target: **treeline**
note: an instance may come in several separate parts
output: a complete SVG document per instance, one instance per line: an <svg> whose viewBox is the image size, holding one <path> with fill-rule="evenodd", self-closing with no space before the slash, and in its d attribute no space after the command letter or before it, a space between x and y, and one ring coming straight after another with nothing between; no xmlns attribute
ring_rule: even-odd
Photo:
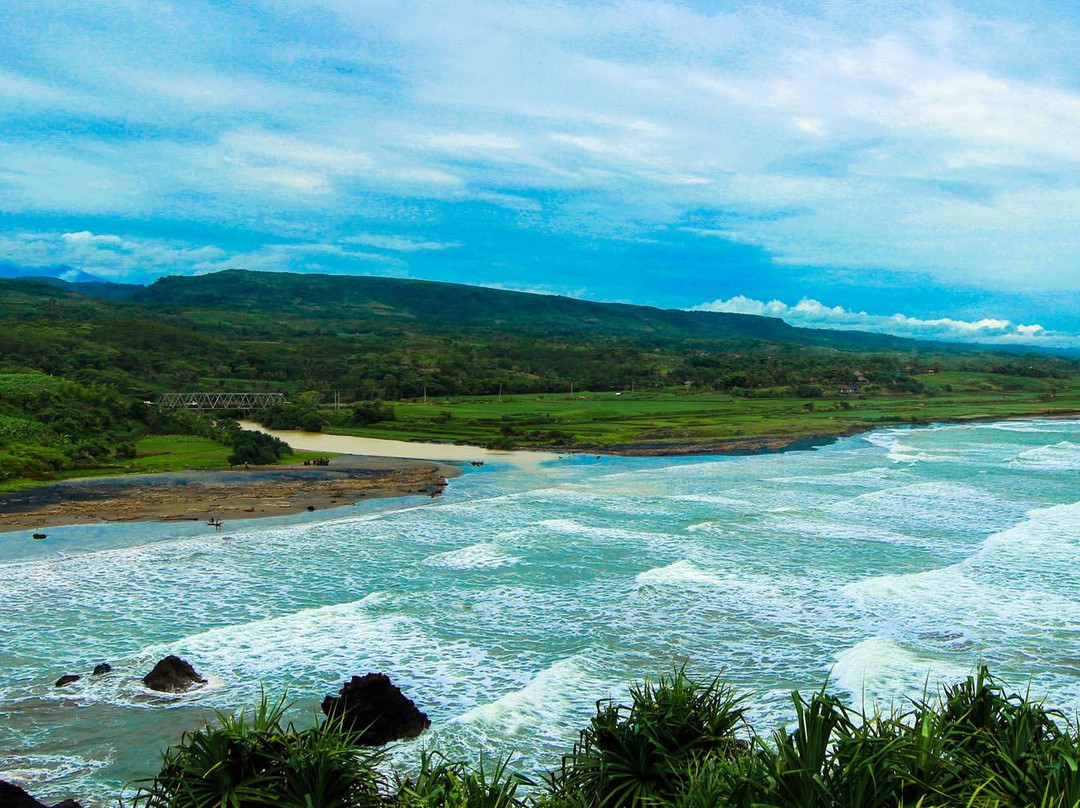
<svg viewBox="0 0 1080 808"><path fill-rule="evenodd" d="M273 464L291 449L284 442L263 434L244 430L232 419L189 410L163 410L100 384L86 385L41 373L0 373L0 481L21 478L47 480L64 470L99 467L109 460L127 460L136 457L136 441L147 435L194 435L212 440L232 448L229 463Z"/></svg>
<svg viewBox="0 0 1080 808"><path fill-rule="evenodd" d="M372 313L359 306L336 307L333 299L301 304L271 294L283 280L258 278L259 288L269 284L258 307L228 295L227 287L195 297L184 306L102 300L31 283L0 282L0 372L37 371L120 392L141 400L159 391L275 389L294 395L309 390L337 391L348 401L418 397L563 392L569 389L603 391L664 388L690 382L694 387L754 395L785 387L869 385L886 392L920 392L917 374L947 370L991 372L1019 377L1065 377L1077 373L1077 361L1053 356L1012 356L893 340L897 347L882 348L869 334L865 345L853 337L840 347L819 336L785 326L788 342L751 338L726 327L707 337L685 324L635 328L644 314L630 320L623 310L641 307L611 307L612 322L576 321L558 309L558 301L541 301L552 322L531 322L526 335L506 317L503 324L453 326L448 319ZM512 298L516 306L541 305L525 294ZM171 287L182 288L201 279L178 279ZM574 311L582 301L563 301ZM701 313L657 312L656 316ZM519 315L529 320L527 307Z"/></svg>
<svg viewBox="0 0 1080 808"><path fill-rule="evenodd" d="M771 806L775 808L897 808L901 806L1072 808L1080 803L1080 735L1073 720L1007 688L981 668L973 676L900 709L865 715L823 689L807 697L793 693L794 721L790 727L759 733L746 720L746 700L717 681L693 681L681 670L631 689L629 703L602 702L559 769L530 781L511 773L507 761L479 749L477 763L454 760L434 751L422 751L412 771L393 770L385 750L358 745L356 737L332 722L300 729L283 722L283 708L266 705L247 716L220 716L218 724L188 734L166 753L161 773L138 788L132 805L148 808L193 808L212 805L291 806L310 808L698 808Z"/></svg>

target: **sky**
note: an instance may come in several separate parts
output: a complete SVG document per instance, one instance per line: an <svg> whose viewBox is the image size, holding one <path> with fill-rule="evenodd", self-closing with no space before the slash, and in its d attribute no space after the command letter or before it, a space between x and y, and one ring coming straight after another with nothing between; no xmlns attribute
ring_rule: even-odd
<svg viewBox="0 0 1080 808"><path fill-rule="evenodd" d="M305 0L277 1L5 0L0 6L0 271L96 276L126 283L233 268L401 276L662 306L767 314L801 325L877 330L908 336L1041 346L1080 347L1080 9L1070 2L874 2L552 2Z"/></svg>

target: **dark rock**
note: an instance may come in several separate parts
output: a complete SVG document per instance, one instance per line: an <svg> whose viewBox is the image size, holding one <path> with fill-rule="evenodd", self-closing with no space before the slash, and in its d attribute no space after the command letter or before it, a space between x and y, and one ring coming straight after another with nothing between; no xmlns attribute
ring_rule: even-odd
<svg viewBox="0 0 1080 808"><path fill-rule="evenodd" d="M94 669L92 675L95 676L103 675L111 672L112 668L109 663L99 663Z"/></svg>
<svg viewBox="0 0 1080 808"><path fill-rule="evenodd" d="M80 680L82 676L69 674L61 676L55 683L54 686L59 688ZM0 807L4 804L0 803Z"/></svg>
<svg viewBox="0 0 1080 808"><path fill-rule="evenodd" d="M339 697L327 696L320 707L329 720L341 720L343 729L358 736L354 740L361 744L377 746L396 740L413 738L421 734L431 723L425 714L393 684L386 675L379 673L369 673L362 677L356 675L342 686Z"/></svg>
<svg viewBox="0 0 1080 808"><path fill-rule="evenodd" d="M43 540L47 538L47 534L43 533L34 533L32 535L33 539L38 540Z"/></svg>
<svg viewBox="0 0 1080 808"><path fill-rule="evenodd" d="M47 808L49 807L35 799L22 789L10 783L0 780L0 808ZM82 808L79 804L72 800L65 800L52 808Z"/></svg>
<svg viewBox="0 0 1080 808"><path fill-rule="evenodd" d="M311 505L308 505L307 507L307 511L311 512L315 510L315 507Z"/></svg>
<svg viewBox="0 0 1080 808"><path fill-rule="evenodd" d="M161 692L176 693L184 692L197 685L205 684L207 680L200 677L193 667L186 661L174 655L170 655L157 663L151 672L144 677L143 682L148 688Z"/></svg>

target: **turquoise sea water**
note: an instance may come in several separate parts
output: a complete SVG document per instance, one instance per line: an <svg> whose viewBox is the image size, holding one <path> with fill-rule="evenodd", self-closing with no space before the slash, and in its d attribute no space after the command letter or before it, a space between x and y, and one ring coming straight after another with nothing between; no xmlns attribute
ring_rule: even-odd
<svg viewBox="0 0 1080 808"><path fill-rule="evenodd" d="M159 749L221 708L236 708L288 690L298 722L310 720L323 696L352 674L384 670L430 715L433 730L396 752L402 762L414 759L418 743L464 753L478 748L517 755L516 769L535 772L555 765L592 712L595 699L624 694L627 683L685 661L692 672L723 676L752 697L754 723L763 731L790 719L788 692L830 682L856 702L919 696L925 683L963 676L978 662L1072 712L1080 707L1080 423L1035 420L915 429L885 429L814 451L736 458L626 459L583 457L553 461L535 474L489 464L453 481L441 501L395 500L280 522L231 523L223 536L192 525L132 525L57 529L42 543L23 533L0 535L0 778L30 782L43 797L78 796L104 805L128 780L156 772ZM138 682L157 659L171 652L188 658L212 683L202 691L172 699L150 694ZM107 659L114 673L57 691L50 684L63 673L83 673Z"/></svg>

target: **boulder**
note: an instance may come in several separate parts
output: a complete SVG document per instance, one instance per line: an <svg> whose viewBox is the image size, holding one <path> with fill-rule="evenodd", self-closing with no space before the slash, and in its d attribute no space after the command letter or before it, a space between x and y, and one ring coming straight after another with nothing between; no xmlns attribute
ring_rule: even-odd
<svg viewBox="0 0 1080 808"><path fill-rule="evenodd" d="M54 686L58 688L62 687L80 680L82 676L78 675L67 674L62 676L55 682ZM0 802L0 806L4 805Z"/></svg>
<svg viewBox="0 0 1080 808"><path fill-rule="evenodd" d="M49 808L45 804L38 801L21 788L10 783L0 780L0 807L5 808ZM52 808L82 808L79 804L72 800L66 800L57 804Z"/></svg>
<svg viewBox="0 0 1080 808"><path fill-rule="evenodd" d="M206 679L200 677L193 667L186 661L174 655L170 655L159 661L150 672L143 679L143 683L149 688L160 692L175 693L184 692L198 685L206 684Z"/></svg>
<svg viewBox="0 0 1080 808"><path fill-rule="evenodd" d="M421 734L431 723L425 714L395 686L385 674L369 673L363 676L355 676L342 687L338 697L328 695L322 702L321 709L328 719L341 721L343 730L356 736L353 740L361 744L376 746L395 740L413 738Z"/></svg>
<svg viewBox="0 0 1080 808"><path fill-rule="evenodd" d="M112 669L110 663L99 663L93 670L92 676L98 676L103 675L109 673Z"/></svg>

